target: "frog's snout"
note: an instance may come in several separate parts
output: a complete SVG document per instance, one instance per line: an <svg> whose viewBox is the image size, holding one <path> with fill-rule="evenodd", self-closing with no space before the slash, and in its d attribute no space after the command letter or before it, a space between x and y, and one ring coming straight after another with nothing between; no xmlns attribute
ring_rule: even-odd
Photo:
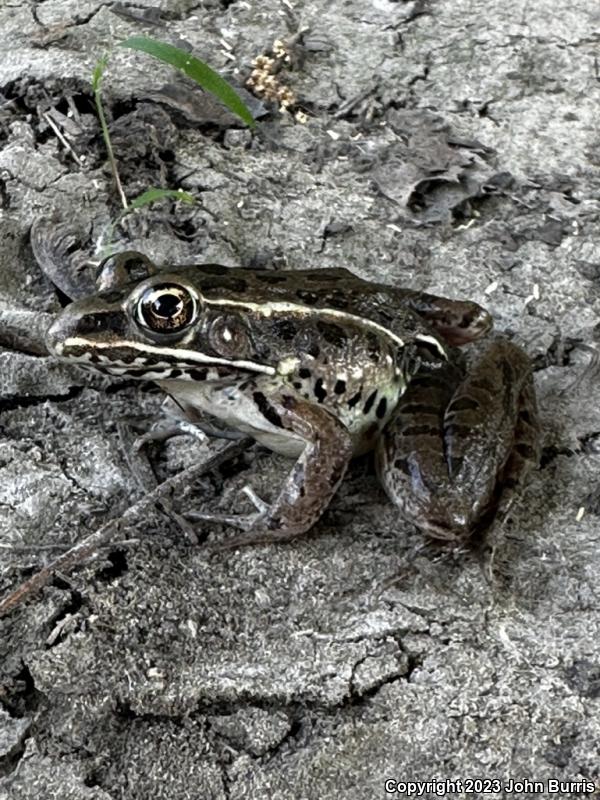
<svg viewBox="0 0 600 800"><path fill-rule="evenodd" d="M74 342L89 333L89 326L86 322L89 316L77 308L77 303L72 303L63 309L47 330L46 337L46 345L50 354L60 357L65 357L69 355L67 351L68 347Z"/></svg>
<svg viewBox="0 0 600 800"><path fill-rule="evenodd" d="M75 301L64 308L46 331L46 347L51 354L63 358L80 358L100 343L116 336L124 337L127 327L126 316L120 307L96 298L92 306L87 300Z"/></svg>

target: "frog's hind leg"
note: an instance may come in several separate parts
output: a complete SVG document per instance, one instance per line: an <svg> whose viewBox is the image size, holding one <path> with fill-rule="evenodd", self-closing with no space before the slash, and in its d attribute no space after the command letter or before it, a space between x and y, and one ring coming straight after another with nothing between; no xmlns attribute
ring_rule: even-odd
<svg viewBox="0 0 600 800"><path fill-rule="evenodd" d="M297 437L303 444L303 448L273 505L268 507L258 498L250 496L259 511L247 532L211 549L218 551L248 545L288 541L308 531L322 515L342 480L353 452L352 438L346 428L326 410L290 395L263 397L260 404L272 425Z"/></svg>
<svg viewBox="0 0 600 800"><path fill-rule="evenodd" d="M519 397L519 406L513 446L502 472L501 480L502 488L496 515L497 519L504 519L508 514L523 485L528 474L539 465L541 453L541 434L538 416L536 399L532 376L530 374L525 381L522 392Z"/></svg>
<svg viewBox="0 0 600 800"><path fill-rule="evenodd" d="M506 340L496 340L491 344L475 347L479 355L471 362L465 378L453 364L418 374L399 403L395 414L384 430L377 449L376 458L380 479L390 499L402 509L403 515L433 538L449 540L462 540L489 525L497 512L505 514L529 470L537 463L539 455L539 427L529 359L521 349Z"/></svg>

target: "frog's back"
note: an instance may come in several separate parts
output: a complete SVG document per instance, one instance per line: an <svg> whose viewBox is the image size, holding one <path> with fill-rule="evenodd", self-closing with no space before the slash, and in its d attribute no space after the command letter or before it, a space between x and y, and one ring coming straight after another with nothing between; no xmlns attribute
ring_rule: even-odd
<svg viewBox="0 0 600 800"><path fill-rule="evenodd" d="M423 332L427 330L418 316L407 306L406 299L411 292L383 284L365 281L344 268L283 271L276 271L229 267L213 264L206 264L196 266L177 268L176 272L183 272L209 300L227 296L230 300L248 305L255 304L264 310L271 304L285 303L313 309L328 309L371 320L399 336L409 331Z"/></svg>

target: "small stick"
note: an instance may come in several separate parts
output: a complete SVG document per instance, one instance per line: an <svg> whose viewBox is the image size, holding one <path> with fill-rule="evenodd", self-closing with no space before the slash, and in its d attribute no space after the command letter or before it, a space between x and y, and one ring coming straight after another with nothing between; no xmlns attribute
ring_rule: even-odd
<svg viewBox="0 0 600 800"><path fill-rule="evenodd" d="M52 544L28 545L17 545L0 543L0 550L10 551L16 553L39 553L45 551L67 550L71 547L67 544L62 544L58 543ZM99 546L104 547L127 547L139 543L140 538L130 538L128 539L106 542Z"/></svg>
<svg viewBox="0 0 600 800"><path fill-rule="evenodd" d="M93 557L98 549L110 541L110 537L138 519L140 514L182 483L194 480L201 475L214 469L242 452L251 440L247 438L227 446L203 463L192 466L166 480L133 505L119 518L110 520L80 542L45 566L3 599L0 603L0 617L6 615L30 596L45 586L51 579L54 573L60 570L68 570L85 559Z"/></svg>
<svg viewBox="0 0 600 800"><path fill-rule="evenodd" d="M81 159L79 157L73 148L57 126L47 112L44 112L43 116L47 123L53 131L59 140L71 155L79 166L83 166Z"/></svg>

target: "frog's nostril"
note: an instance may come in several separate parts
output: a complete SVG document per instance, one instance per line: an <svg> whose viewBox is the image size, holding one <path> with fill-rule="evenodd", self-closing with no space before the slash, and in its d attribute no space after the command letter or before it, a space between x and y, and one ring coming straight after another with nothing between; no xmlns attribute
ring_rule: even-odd
<svg viewBox="0 0 600 800"><path fill-rule="evenodd" d="M57 318L51 325L47 331L45 338L45 343L48 350L51 354L59 356L61 355L64 336L63 335L63 328L61 318Z"/></svg>

